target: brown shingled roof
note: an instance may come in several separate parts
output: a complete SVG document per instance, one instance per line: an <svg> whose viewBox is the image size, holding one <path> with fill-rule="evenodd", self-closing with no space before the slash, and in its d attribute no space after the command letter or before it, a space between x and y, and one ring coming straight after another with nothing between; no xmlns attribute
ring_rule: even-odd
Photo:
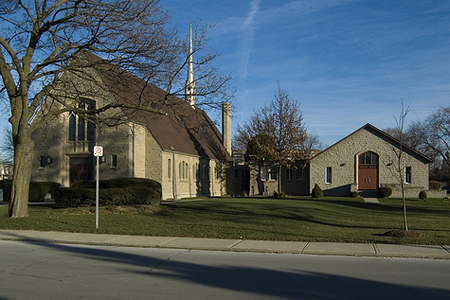
<svg viewBox="0 0 450 300"><path fill-rule="evenodd" d="M99 62L94 67L114 98L118 103L146 106L156 109L162 106L163 115L141 110L125 108L123 110L130 120L137 122L146 126L162 149L226 161L233 160L224 147L222 142L223 138L221 134L205 112L198 108L193 109L190 104L172 95L168 95L165 91L108 62L89 52L83 53L90 62Z"/></svg>

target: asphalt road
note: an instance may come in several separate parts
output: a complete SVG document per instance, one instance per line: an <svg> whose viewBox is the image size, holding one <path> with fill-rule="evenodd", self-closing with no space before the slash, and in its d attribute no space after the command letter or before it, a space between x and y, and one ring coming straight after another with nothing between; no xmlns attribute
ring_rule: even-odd
<svg viewBox="0 0 450 300"><path fill-rule="evenodd" d="M450 260L383 258L353 257L223 252L188 250L96 246L0 241L0 300L27 299L231 299L450 299Z"/></svg>

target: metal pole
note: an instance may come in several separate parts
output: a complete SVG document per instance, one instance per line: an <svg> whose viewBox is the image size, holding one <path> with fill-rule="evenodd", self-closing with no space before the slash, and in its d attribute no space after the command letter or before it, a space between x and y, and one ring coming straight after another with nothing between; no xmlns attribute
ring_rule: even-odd
<svg viewBox="0 0 450 300"><path fill-rule="evenodd" d="M99 207L99 156L96 156L96 229L100 228L99 227L99 213L98 215Z"/></svg>

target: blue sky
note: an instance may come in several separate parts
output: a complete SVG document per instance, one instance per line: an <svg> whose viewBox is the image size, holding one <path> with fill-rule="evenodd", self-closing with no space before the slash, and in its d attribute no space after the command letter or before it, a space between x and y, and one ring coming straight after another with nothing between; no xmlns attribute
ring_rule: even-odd
<svg viewBox="0 0 450 300"><path fill-rule="evenodd" d="M450 1L389 0L385 1L319 0L290 1L284 0L213 1L205 0L164 0L160 3L170 12L172 24L178 28L180 34L188 33L189 21L217 24L209 32L209 46L221 55L215 64L222 73L232 73L237 91L234 106L233 130L264 104L272 100L279 80L282 89L286 90L292 99L298 100L309 132L317 134L324 144L331 145L368 122L381 129L396 126L396 121L401 111L401 101L410 106L407 123L423 119L442 106L450 106Z"/></svg>

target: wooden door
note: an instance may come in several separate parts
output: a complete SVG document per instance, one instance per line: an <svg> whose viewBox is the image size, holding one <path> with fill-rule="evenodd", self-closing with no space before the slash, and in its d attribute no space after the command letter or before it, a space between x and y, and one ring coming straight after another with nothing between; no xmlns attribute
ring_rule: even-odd
<svg viewBox="0 0 450 300"><path fill-rule="evenodd" d="M92 157L87 157L89 158L74 158L70 159L70 168L69 172L70 180L70 186L72 186L75 182L84 181L90 181L94 180L93 175L94 166L93 165L93 161Z"/></svg>
<svg viewBox="0 0 450 300"><path fill-rule="evenodd" d="M378 185L378 181L377 183L378 177L378 173L376 168L361 168L361 165L359 169L358 180L358 189L365 190L373 190L377 189Z"/></svg>
<svg viewBox="0 0 450 300"><path fill-rule="evenodd" d="M376 190L378 187L378 169L379 159L377 154L373 152L368 151L368 152L363 153L358 156L358 189L363 190Z"/></svg>

